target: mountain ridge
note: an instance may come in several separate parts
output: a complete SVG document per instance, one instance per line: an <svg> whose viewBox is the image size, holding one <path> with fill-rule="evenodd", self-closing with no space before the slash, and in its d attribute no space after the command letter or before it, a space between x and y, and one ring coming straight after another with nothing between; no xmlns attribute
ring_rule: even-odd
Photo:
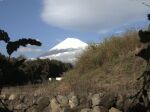
<svg viewBox="0 0 150 112"><path fill-rule="evenodd" d="M66 38L66 39L56 45L50 49L45 53L39 56L40 59L53 59L58 60L64 62L74 63L76 61L78 56L85 50L88 45L88 44L76 38Z"/></svg>

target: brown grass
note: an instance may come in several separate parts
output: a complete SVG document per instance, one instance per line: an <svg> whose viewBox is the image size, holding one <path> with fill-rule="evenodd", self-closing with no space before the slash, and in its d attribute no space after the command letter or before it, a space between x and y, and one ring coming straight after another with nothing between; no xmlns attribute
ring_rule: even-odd
<svg viewBox="0 0 150 112"><path fill-rule="evenodd" d="M84 53L79 59L74 69L70 72L66 73L64 82L70 83L68 84L73 88L72 90L76 91L76 93L82 94L87 92L87 91L91 92L102 91L110 91L108 90L121 92L126 91L126 92L130 91L134 91L137 87L136 88L137 79L143 71L146 63L141 59L137 57L135 57L135 51L136 47L140 45L138 38L137 32L128 32L120 36L114 36L106 40L99 44L93 44L90 46L88 48Z"/></svg>

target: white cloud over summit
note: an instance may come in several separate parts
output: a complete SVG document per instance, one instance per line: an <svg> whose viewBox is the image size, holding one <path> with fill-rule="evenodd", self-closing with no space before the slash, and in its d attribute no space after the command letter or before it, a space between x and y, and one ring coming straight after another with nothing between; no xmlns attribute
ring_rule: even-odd
<svg viewBox="0 0 150 112"><path fill-rule="evenodd" d="M146 19L146 14L148 14L150 10L150 8L142 4L142 0L43 0L43 10L41 16L44 22L45 22L50 25L64 29L78 30L85 31L104 32L111 29L119 27L123 25L128 24ZM149 3L149 0L145 0L143 1L148 1Z"/></svg>

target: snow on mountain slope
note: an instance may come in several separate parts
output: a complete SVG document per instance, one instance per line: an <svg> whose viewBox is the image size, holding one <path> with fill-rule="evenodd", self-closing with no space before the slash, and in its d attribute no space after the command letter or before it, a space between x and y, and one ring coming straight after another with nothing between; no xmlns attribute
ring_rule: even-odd
<svg viewBox="0 0 150 112"><path fill-rule="evenodd" d="M43 59L53 59L58 60L64 62L74 63L81 54L86 48L89 45L85 43L78 39L74 38L66 38L66 39L58 44L52 48L47 52L43 54L38 58Z"/></svg>
<svg viewBox="0 0 150 112"><path fill-rule="evenodd" d="M61 42L57 45L55 46L51 49L49 51L54 50L58 49L56 50L65 49L70 49L70 48L74 49L79 48L83 48L84 49L87 45L87 44L78 39L74 38L66 38L65 40Z"/></svg>

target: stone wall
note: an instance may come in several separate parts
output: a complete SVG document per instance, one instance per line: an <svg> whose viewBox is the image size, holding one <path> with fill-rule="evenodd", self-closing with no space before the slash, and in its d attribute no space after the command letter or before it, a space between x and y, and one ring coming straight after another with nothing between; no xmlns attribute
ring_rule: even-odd
<svg viewBox="0 0 150 112"><path fill-rule="evenodd" d="M80 96L73 94L75 93L71 93L67 95L59 95L51 97L39 95L30 95L4 94L0 95L0 99L4 102L10 111L15 112L133 112L133 110L137 110L134 112L145 112L144 107L142 104L138 103L132 103L132 100L123 95L116 95L112 93L99 93L95 94L89 93L90 94L84 97L78 97ZM2 104L0 104L0 109L4 108Z"/></svg>

